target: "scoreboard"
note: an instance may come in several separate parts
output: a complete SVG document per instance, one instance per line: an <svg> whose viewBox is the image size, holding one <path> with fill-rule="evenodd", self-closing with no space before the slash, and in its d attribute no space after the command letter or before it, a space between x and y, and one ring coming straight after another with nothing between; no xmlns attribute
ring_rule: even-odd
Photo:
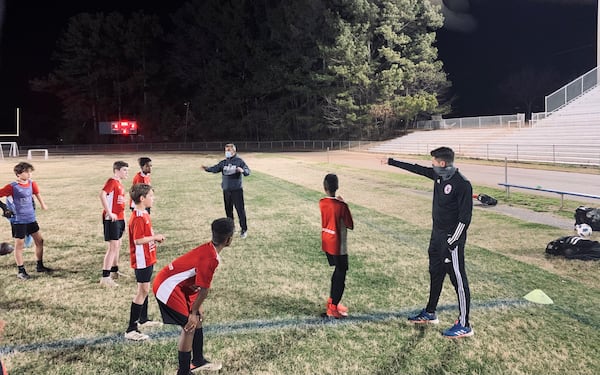
<svg viewBox="0 0 600 375"><path fill-rule="evenodd" d="M99 133L102 134L125 135L132 135L137 134L138 126L137 121L127 120L119 120L117 121L103 122L99 122Z"/></svg>

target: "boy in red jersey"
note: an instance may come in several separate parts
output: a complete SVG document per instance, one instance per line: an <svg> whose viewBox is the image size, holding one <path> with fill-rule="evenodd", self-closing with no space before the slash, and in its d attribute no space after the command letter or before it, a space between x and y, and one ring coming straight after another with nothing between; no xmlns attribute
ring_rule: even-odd
<svg viewBox="0 0 600 375"><path fill-rule="evenodd" d="M16 264L18 268L17 278L27 281L30 277L26 271L24 266L23 253L25 245L25 239L29 234L33 238L36 248L35 252L37 260L37 272L49 272L53 271L43 265L43 255L44 251L43 242L43 238L39 230L39 226L36 219L33 196L36 197L42 209L46 210L47 207L40 193L37 183L31 179L32 173L34 169L32 165L26 162L20 162L14 168L15 175L17 176L17 180L3 187L0 191L0 197L10 197L14 205L14 215L12 227L13 237L15 240L14 251Z"/></svg>
<svg viewBox="0 0 600 375"><path fill-rule="evenodd" d="M327 197L321 199L319 203L321 215L322 227L322 249L326 255L330 266L335 267L331 280L330 296L327 302L327 306L326 315L337 319L347 317L347 308L340 303L345 287L346 273L348 269L347 238L347 229L353 229L353 220L348 206L343 200L341 196L336 197L335 194L338 188L338 177L334 174L326 174L324 181L324 189Z"/></svg>
<svg viewBox="0 0 600 375"><path fill-rule="evenodd" d="M138 160L139 166L140 164L141 171L135 174L132 182L132 186L142 183L146 184L151 185L151 181L152 161L149 157L140 157ZM129 204L131 210L135 210L135 203L131 198ZM150 213L150 206L145 209Z"/></svg>
<svg viewBox="0 0 600 375"><path fill-rule="evenodd" d="M131 266L135 271L137 283L137 292L131 304L129 324L124 337L129 340L140 341L150 338L138 330L138 325L143 328L162 324L153 321L148 318L148 296L153 267L156 262L156 242L161 243L166 239L163 234L154 234L150 217L146 209L151 208L154 200L154 193L150 185L141 183L133 185L130 191L131 198L135 203L135 208L131 215L128 227Z"/></svg>
<svg viewBox="0 0 600 375"><path fill-rule="evenodd" d="M214 273L220 262L219 254L223 249L231 244L235 228L232 218L220 218L211 223L212 240L192 250L171 262L158 273L153 282L153 292L156 297L164 323L180 325L182 329L178 343L178 375L187 375L198 370L217 371L223 366L219 363L208 362L203 355L203 331L202 327L203 315L203 309L202 304L208 295Z"/></svg>
<svg viewBox="0 0 600 375"><path fill-rule="evenodd" d="M114 287L119 285L113 279L118 278L119 271L118 266L119 255L121 244L121 238L125 229L124 211L125 207L125 191L121 181L128 177L128 163L121 161L116 161L113 165L113 177L109 178L105 184L99 195L101 203L103 207L103 217L104 239L108 243L106 252L103 263L102 277L100 281L101 286Z"/></svg>

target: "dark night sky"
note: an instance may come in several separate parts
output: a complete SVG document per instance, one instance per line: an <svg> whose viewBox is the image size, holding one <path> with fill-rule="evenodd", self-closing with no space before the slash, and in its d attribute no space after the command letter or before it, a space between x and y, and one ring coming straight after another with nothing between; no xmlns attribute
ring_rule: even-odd
<svg viewBox="0 0 600 375"><path fill-rule="evenodd" d="M560 74L560 82L556 83L556 88L593 68L596 63L596 0L447 0L443 2L456 11L451 14L470 21L462 23L472 26L466 31L456 31L462 26L456 22L437 32L439 55L453 84L453 92L457 97L454 106L454 114L468 116L514 112L519 109L507 105L498 88L499 84L511 73L527 65L540 66L550 66ZM69 17L81 12L118 11L125 13L141 9L148 13L161 13L166 17L182 4L184 0L173 0L160 2L136 0L87 0L65 3L70 5L60 7L55 4L63 1L24 0L0 0L0 17L4 7L4 19L0 40L0 109L18 106L26 108L39 97L28 92L28 80L46 76L51 66L50 58L58 36L65 27Z"/></svg>

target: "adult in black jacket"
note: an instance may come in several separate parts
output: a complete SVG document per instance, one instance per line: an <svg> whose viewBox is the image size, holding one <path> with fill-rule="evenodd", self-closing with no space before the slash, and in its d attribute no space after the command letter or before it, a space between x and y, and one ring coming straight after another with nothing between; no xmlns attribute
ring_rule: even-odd
<svg viewBox="0 0 600 375"><path fill-rule="evenodd" d="M222 187L226 216L233 219L233 206L236 209L240 223L241 231L240 236L245 239L247 235L247 224L244 201L242 181L242 177L250 175L250 170L242 158L237 156L235 144L225 144L225 158L215 165L210 167L202 166L205 171L215 173L222 172Z"/></svg>
<svg viewBox="0 0 600 375"><path fill-rule="evenodd" d="M387 164L430 178L434 181L434 188L432 210L433 226L428 250L430 281L429 300L426 307L420 313L408 318L411 323L428 323L437 324L438 320L435 313L446 274L448 274L457 294L459 306L459 317L454 326L442 332L444 336L454 338L472 336L473 332L469 322L470 298L470 292L465 269L464 254L467 232L472 216L472 187L469 181L454 167L454 151L447 147L441 147L431 151L432 161L432 167L426 167L415 164L406 163L389 158Z"/></svg>

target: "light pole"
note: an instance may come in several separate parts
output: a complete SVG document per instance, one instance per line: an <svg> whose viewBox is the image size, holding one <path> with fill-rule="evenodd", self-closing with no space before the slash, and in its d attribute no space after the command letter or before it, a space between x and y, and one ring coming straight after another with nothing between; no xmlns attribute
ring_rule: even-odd
<svg viewBox="0 0 600 375"><path fill-rule="evenodd" d="M185 118L184 137L184 143L187 143L187 139L188 123L188 118L190 102L188 101L184 103L185 108L186 106Z"/></svg>

